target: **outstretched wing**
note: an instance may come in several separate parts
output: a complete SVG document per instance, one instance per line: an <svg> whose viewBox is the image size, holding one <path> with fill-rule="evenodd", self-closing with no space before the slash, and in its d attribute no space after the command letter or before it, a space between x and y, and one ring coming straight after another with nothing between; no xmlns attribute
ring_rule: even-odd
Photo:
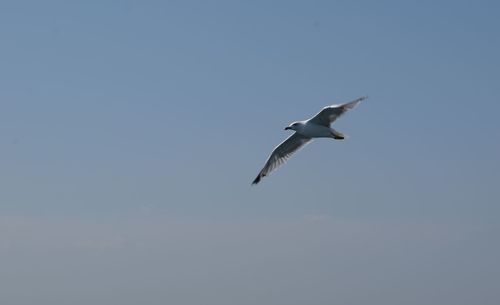
<svg viewBox="0 0 500 305"><path fill-rule="evenodd" d="M260 182L261 178L266 176L281 165L297 151L312 139L304 136L303 136L296 132L276 147L271 154L266 163L255 179L251 184L256 184Z"/></svg>
<svg viewBox="0 0 500 305"><path fill-rule="evenodd" d="M317 114L312 118L308 121L316 124L325 126L330 127L330 124L334 122L337 118L344 114L348 110L354 108L358 103L367 98L366 95L365 97L361 97L353 101L339 105L334 105L328 106L324 108Z"/></svg>

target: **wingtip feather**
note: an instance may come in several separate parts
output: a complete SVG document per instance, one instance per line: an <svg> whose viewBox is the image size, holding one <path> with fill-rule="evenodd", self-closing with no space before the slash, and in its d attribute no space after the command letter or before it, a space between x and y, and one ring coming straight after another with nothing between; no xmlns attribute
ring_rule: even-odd
<svg viewBox="0 0 500 305"><path fill-rule="evenodd" d="M351 102L344 104L346 108L352 109L352 108L356 107L358 103L368 98L368 96L363 96Z"/></svg>
<svg viewBox="0 0 500 305"><path fill-rule="evenodd" d="M261 175L260 174L253 180L252 185L255 185L259 183L261 179Z"/></svg>

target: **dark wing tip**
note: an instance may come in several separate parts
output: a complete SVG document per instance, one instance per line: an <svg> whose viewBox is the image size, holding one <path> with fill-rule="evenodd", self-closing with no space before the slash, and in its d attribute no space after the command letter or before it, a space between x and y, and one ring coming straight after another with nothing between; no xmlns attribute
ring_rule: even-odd
<svg viewBox="0 0 500 305"><path fill-rule="evenodd" d="M363 96L359 98L358 97L358 102L364 101L364 100L368 99L368 96L366 95L364 96Z"/></svg>
<svg viewBox="0 0 500 305"><path fill-rule="evenodd" d="M351 109L357 106L357 104L364 100L368 98L368 96L363 96L359 98L358 98L353 101L346 103L342 105L344 109Z"/></svg>
<svg viewBox="0 0 500 305"><path fill-rule="evenodd" d="M254 180L252 183L252 185L255 185L259 183L261 179L261 175L259 174Z"/></svg>

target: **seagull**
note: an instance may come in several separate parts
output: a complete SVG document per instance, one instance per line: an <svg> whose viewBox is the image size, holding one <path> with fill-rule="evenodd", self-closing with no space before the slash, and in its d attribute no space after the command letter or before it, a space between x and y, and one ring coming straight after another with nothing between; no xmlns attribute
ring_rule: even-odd
<svg viewBox="0 0 500 305"><path fill-rule="evenodd" d="M294 122L285 128L285 130L294 130L294 133L280 144L275 147L265 164L255 179L253 180L252 185L259 183L263 177L267 176L290 158L294 153L307 144L314 138L332 138L336 140L344 140L347 136L330 127L334 121L350 109L354 108L356 105L368 97L364 96L353 101L337 105L333 105L325 107L313 117L307 120Z"/></svg>

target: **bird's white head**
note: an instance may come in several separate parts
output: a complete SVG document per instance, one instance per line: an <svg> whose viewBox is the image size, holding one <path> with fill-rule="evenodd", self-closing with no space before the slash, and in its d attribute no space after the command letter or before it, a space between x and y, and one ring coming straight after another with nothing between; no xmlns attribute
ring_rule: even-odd
<svg viewBox="0 0 500 305"><path fill-rule="evenodd" d="M297 131L301 129L304 124L304 122L300 122L300 121L298 122L294 122L290 124L290 125L285 128L285 130L293 130Z"/></svg>

